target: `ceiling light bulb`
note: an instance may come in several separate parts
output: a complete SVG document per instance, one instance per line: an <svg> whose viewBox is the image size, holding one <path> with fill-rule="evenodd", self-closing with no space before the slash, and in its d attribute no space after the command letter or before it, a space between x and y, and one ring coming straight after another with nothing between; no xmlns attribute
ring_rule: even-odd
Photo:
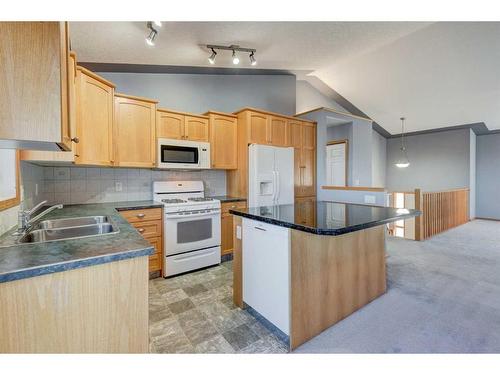
<svg viewBox="0 0 500 375"><path fill-rule="evenodd" d="M250 61L252 66L255 66L257 63L257 61L254 56L254 52L251 52L250 57L249 55Z"/></svg>
<svg viewBox="0 0 500 375"><path fill-rule="evenodd" d="M210 50L212 50L212 54L211 55L208 59L209 63L213 65L214 63L215 65L216 56L217 54L213 48Z"/></svg>
<svg viewBox="0 0 500 375"><path fill-rule="evenodd" d="M232 57L232 61L234 65L240 64L239 63L240 61L234 50L233 49Z"/></svg>
<svg viewBox="0 0 500 375"><path fill-rule="evenodd" d="M154 40L155 40L157 33L157 31L153 29L152 28L147 38L146 39L146 43L151 46L154 46L155 44Z"/></svg>
<svg viewBox="0 0 500 375"><path fill-rule="evenodd" d="M153 24L158 27L162 27L162 22L160 21L153 21Z"/></svg>

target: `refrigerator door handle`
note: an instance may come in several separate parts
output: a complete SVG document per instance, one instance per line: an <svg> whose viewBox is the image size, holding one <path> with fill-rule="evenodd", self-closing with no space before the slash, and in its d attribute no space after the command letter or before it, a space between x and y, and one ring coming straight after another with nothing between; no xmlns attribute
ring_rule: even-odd
<svg viewBox="0 0 500 375"><path fill-rule="evenodd" d="M279 199L280 193L280 179L279 172L275 172L276 174L276 186L277 184L276 191L276 202L277 204Z"/></svg>
<svg viewBox="0 0 500 375"><path fill-rule="evenodd" d="M277 191L276 187L277 183L276 172L274 171L272 172L273 178L273 193L272 198L273 204L276 203L276 199Z"/></svg>

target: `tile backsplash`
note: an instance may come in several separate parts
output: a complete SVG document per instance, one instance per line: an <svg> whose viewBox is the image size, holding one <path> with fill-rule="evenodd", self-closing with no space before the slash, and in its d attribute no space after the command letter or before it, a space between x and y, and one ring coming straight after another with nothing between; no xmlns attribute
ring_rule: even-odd
<svg viewBox="0 0 500 375"><path fill-rule="evenodd" d="M42 198L48 200L50 204L60 203L64 204L97 203L120 201L145 200L152 199L152 181L203 180L205 185L205 191L207 195L224 195L226 191L226 172L218 170L190 171L172 171L126 168L104 168L82 167L47 167L43 168Z"/></svg>

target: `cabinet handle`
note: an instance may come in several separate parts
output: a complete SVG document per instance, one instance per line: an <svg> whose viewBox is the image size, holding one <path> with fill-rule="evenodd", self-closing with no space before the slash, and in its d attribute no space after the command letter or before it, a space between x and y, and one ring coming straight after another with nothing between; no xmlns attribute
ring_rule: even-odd
<svg viewBox="0 0 500 375"><path fill-rule="evenodd" d="M79 138L77 137L73 137L75 138L71 138L71 142L72 141L75 143L79 143Z"/></svg>
<svg viewBox="0 0 500 375"><path fill-rule="evenodd" d="M253 227L256 229L263 231L268 231L266 229L259 227Z"/></svg>
<svg viewBox="0 0 500 375"><path fill-rule="evenodd" d="M139 233L143 233L145 229L143 228L139 228L138 231Z"/></svg>
<svg viewBox="0 0 500 375"><path fill-rule="evenodd" d="M144 218L145 216L145 214L144 213L140 213L136 215L138 218Z"/></svg>

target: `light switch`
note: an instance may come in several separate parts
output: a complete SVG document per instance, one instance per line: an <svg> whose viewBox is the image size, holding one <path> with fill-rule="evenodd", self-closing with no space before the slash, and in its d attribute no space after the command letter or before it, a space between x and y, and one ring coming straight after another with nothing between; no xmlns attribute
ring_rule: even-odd
<svg viewBox="0 0 500 375"><path fill-rule="evenodd" d="M115 191L117 192L121 192L122 190L122 182L117 182L119 181L115 182Z"/></svg>
<svg viewBox="0 0 500 375"><path fill-rule="evenodd" d="M237 225L236 228L236 238L240 240L242 239L242 229L240 225Z"/></svg>

